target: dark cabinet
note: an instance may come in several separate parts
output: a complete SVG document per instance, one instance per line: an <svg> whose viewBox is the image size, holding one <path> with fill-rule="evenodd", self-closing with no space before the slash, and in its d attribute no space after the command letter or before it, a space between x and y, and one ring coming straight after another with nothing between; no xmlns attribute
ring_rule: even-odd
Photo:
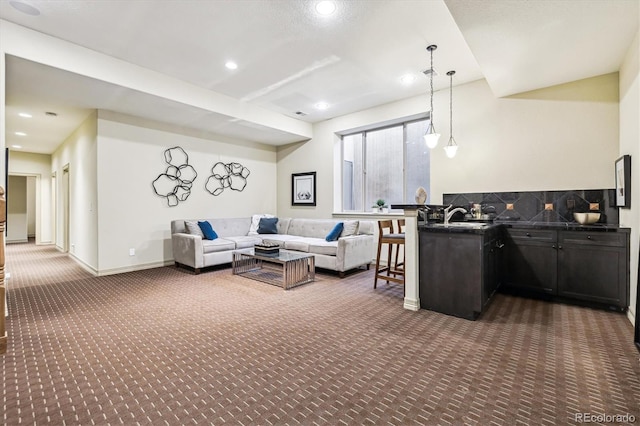
<svg viewBox="0 0 640 426"><path fill-rule="evenodd" d="M504 264L503 257L505 245L499 233L488 234L484 239L482 252L483 254L483 298L486 304L494 294L503 280L504 274Z"/></svg>
<svg viewBox="0 0 640 426"><path fill-rule="evenodd" d="M505 264L506 268L506 284L510 287L524 290L530 292L541 292L551 294L555 294L557 290L557 257L556 248L557 232L553 230L521 229L512 229L506 229L507 241L508 245Z"/></svg>
<svg viewBox="0 0 640 426"><path fill-rule="evenodd" d="M422 229L419 233L419 295L421 308L473 320L477 318L487 306L498 284L500 244L496 243L496 234L492 232L480 233L432 232Z"/></svg>
<svg viewBox="0 0 640 426"><path fill-rule="evenodd" d="M618 308L627 308L629 301L629 287L628 282L629 270L627 233L599 233L560 231L558 243L558 295L573 298L605 304Z"/></svg>
<svg viewBox="0 0 640 426"><path fill-rule="evenodd" d="M508 228L506 232L508 245L505 262L505 283L508 288L528 294L535 293L596 303L620 310L625 310L629 302L629 232L598 232L545 229L526 229Z"/></svg>

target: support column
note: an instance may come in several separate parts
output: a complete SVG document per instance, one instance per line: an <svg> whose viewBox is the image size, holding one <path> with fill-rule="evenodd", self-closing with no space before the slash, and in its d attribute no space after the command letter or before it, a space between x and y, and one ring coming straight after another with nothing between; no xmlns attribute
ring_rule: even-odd
<svg viewBox="0 0 640 426"><path fill-rule="evenodd" d="M5 296L5 236L6 214L6 201L4 196L5 192L1 186L0 188L0 354L5 354L7 349L7 334L5 324L6 297Z"/></svg>
<svg viewBox="0 0 640 426"><path fill-rule="evenodd" d="M418 222L418 206L410 205L403 205L399 206L392 206L392 208L403 208L405 219L405 256L404 260L405 282L405 296L403 305L405 309L416 311L420 309L419 292L419 261Z"/></svg>

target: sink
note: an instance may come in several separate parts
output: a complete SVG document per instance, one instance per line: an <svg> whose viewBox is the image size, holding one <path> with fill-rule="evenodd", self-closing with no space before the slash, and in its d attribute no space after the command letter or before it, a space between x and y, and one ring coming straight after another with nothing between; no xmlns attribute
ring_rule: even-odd
<svg viewBox="0 0 640 426"><path fill-rule="evenodd" d="M451 222L448 224L440 223L436 223L429 225L431 226L445 228L458 228L479 229L484 229L490 225L486 223L470 222Z"/></svg>

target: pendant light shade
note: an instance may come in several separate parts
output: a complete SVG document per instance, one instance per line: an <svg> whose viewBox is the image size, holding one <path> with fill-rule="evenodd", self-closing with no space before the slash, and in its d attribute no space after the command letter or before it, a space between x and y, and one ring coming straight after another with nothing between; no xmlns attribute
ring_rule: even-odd
<svg viewBox="0 0 640 426"><path fill-rule="evenodd" d="M427 146L432 149L436 147L440 138L440 134L436 131L434 126L433 101L433 76L434 72L433 63L433 51L437 49L437 45L431 45L426 48L430 53L430 71L429 75L430 81L430 122L424 137Z"/></svg>
<svg viewBox="0 0 640 426"><path fill-rule="evenodd" d="M450 76L450 137L448 142L444 149L448 158L453 158L457 152L458 146L453 136L452 125L452 81L455 71L451 71L447 72L447 75Z"/></svg>
<svg viewBox="0 0 640 426"><path fill-rule="evenodd" d="M434 127L432 123L430 123L428 127L427 131L424 135L424 139L426 143L427 147L431 149L436 147L438 143L440 136L440 134L436 132Z"/></svg>

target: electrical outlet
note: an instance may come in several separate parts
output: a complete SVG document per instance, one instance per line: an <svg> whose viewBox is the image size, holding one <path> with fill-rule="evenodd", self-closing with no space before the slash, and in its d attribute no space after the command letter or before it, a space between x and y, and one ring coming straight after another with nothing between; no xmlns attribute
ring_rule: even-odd
<svg viewBox="0 0 640 426"><path fill-rule="evenodd" d="M589 206L589 210L593 210L598 211L599 209L599 203L590 203Z"/></svg>
<svg viewBox="0 0 640 426"><path fill-rule="evenodd" d="M74 253L75 253L75 244L72 243L71 246L71 252Z"/></svg>
<svg viewBox="0 0 640 426"><path fill-rule="evenodd" d="M510 203L507 203L506 206L506 210L513 210L514 208L514 204Z"/></svg>
<svg viewBox="0 0 640 426"><path fill-rule="evenodd" d="M553 204L551 203L545 203L545 205L544 209L550 211L554 210L553 209Z"/></svg>
<svg viewBox="0 0 640 426"><path fill-rule="evenodd" d="M129 251L129 255L131 256L135 256L135 250L134 248L130 248Z"/></svg>
<svg viewBox="0 0 640 426"><path fill-rule="evenodd" d="M568 199L567 202L567 208L570 209L574 209L575 207L575 200L573 199Z"/></svg>

